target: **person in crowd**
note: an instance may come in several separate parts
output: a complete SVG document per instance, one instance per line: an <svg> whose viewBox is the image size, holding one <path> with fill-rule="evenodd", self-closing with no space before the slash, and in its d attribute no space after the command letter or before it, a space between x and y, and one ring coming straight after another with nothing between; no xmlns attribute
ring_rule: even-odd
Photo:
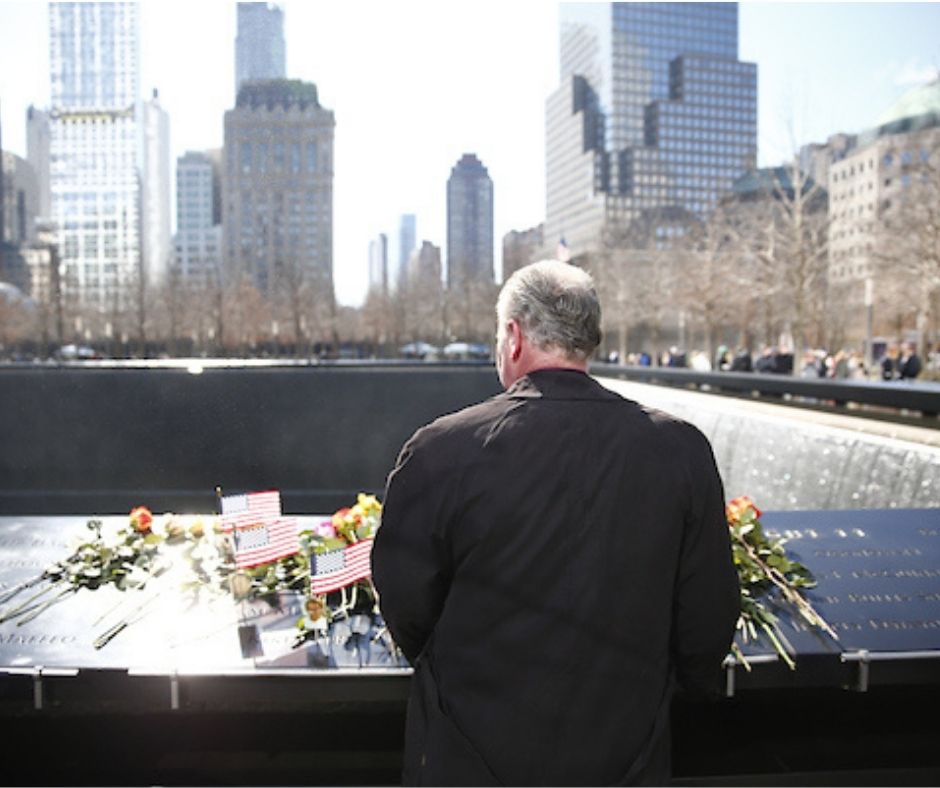
<svg viewBox="0 0 940 788"><path fill-rule="evenodd" d="M677 346L671 346L669 349L664 366L676 368L685 368L687 365L687 359L685 351L680 351Z"/></svg>
<svg viewBox="0 0 940 788"><path fill-rule="evenodd" d="M777 348L770 346L765 346L760 355L754 364L754 371L758 373L772 373L776 372L776 364Z"/></svg>
<svg viewBox="0 0 940 788"><path fill-rule="evenodd" d="M887 348L879 363L881 370L881 376L882 380L889 381L896 379L898 375L898 360L899 352L897 344L890 344Z"/></svg>
<svg viewBox="0 0 940 788"><path fill-rule="evenodd" d="M793 373L794 367L794 353L792 348L785 347L776 350L774 359L773 372L777 374L789 375Z"/></svg>
<svg viewBox="0 0 940 788"><path fill-rule="evenodd" d="M904 342L901 346L900 356L898 360L898 377L902 380L912 380L916 378L920 375L922 368L922 363L911 342Z"/></svg>
<svg viewBox="0 0 940 788"><path fill-rule="evenodd" d="M722 485L708 440L691 424L623 398L586 375L587 362L600 340L600 306L591 277L582 269L557 261L542 261L517 270L505 283L498 298L496 367L505 392L424 426L406 442L387 481L382 520L372 555L373 576L388 628L414 668L406 723L403 779L406 783L480 785L665 784L670 777L669 713L675 685L697 693L719 688L720 665L730 645L741 602L725 519Z"/></svg>
<svg viewBox="0 0 940 788"><path fill-rule="evenodd" d="M701 372L708 372L712 370L712 366L707 353L699 350L696 350L692 352L690 359L690 366L693 370Z"/></svg>
<svg viewBox="0 0 940 788"><path fill-rule="evenodd" d="M927 368L932 371L936 370L940 372L940 342L937 342L933 350L928 349L926 356Z"/></svg>
<svg viewBox="0 0 940 788"><path fill-rule="evenodd" d="M735 372L751 372L753 369L752 359L750 350L745 347L738 347L731 364L730 371Z"/></svg>
<svg viewBox="0 0 940 788"><path fill-rule="evenodd" d="M732 359L729 349L726 345L723 344L718 347L715 357L714 368L717 371L728 371L730 368Z"/></svg>
<svg viewBox="0 0 940 788"><path fill-rule="evenodd" d="M814 379L820 378L820 368L819 359L816 352L812 350L806 350L803 355L802 364L800 374L801 378Z"/></svg>
<svg viewBox="0 0 940 788"><path fill-rule="evenodd" d="M849 379L864 380L868 379L869 372L866 360L862 352L853 349L850 353L848 361L848 375Z"/></svg>

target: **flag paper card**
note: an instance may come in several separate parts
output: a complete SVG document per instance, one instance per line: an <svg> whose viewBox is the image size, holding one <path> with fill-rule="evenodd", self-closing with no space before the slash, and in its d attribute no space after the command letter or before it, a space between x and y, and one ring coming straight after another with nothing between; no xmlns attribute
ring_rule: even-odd
<svg viewBox="0 0 940 788"><path fill-rule="evenodd" d="M367 538L345 548L324 553L311 555L311 592L315 594L325 594L371 576L371 554L373 539Z"/></svg>

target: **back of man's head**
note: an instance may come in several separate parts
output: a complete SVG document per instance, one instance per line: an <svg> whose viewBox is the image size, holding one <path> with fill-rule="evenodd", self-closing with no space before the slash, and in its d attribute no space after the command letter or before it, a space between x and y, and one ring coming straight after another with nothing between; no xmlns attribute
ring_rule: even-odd
<svg viewBox="0 0 940 788"><path fill-rule="evenodd" d="M573 265L555 260L544 260L524 267L514 272L504 284L497 301L497 317L500 331L511 318L517 321L529 340L542 350L555 350L572 359L586 361L601 341L601 309L592 278L586 271Z"/></svg>

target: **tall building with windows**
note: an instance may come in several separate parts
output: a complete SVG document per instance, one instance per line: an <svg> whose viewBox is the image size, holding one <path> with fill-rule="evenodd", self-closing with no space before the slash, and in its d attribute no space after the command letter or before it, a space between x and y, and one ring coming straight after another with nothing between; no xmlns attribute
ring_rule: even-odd
<svg viewBox="0 0 940 788"><path fill-rule="evenodd" d="M910 90L877 119L877 125L851 137L851 146L836 149L831 140L827 144L829 155L829 280L832 285L862 282L878 274L877 246L879 233L886 219L905 209L905 193L916 179L927 180L929 172L936 171L937 159L934 154L940 151L940 77Z"/></svg>
<svg viewBox="0 0 940 788"><path fill-rule="evenodd" d="M47 221L51 213L50 170L50 126L48 113L34 106L30 105L27 110L27 159L36 174L37 179L38 195L37 215Z"/></svg>
<svg viewBox="0 0 940 788"><path fill-rule="evenodd" d="M151 98L141 105L141 131L142 135L141 178L142 244L143 266L149 284L156 285L165 281L173 256L171 229L169 116L159 103L158 91L154 90Z"/></svg>
<svg viewBox="0 0 940 788"><path fill-rule="evenodd" d="M36 232L35 221L37 217L39 196L38 181L33 167L25 160L10 152L0 150L0 190L2 213L0 213L0 240L15 245L27 244L36 241Z"/></svg>
<svg viewBox="0 0 940 788"><path fill-rule="evenodd" d="M466 153L453 168L447 183L447 285L451 290L472 282L494 282L494 218L493 183L486 168L474 153Z"/></svg>
<svg viewBox="0 0 940 788"><path fill-rule="evenodd" d="M544 245L544 225L540 224L534 227L522 231L512 230L503 236L502 243L502 262L501 279L504 283L513 273L523 267L540 259L540 255L546 256Z"/></svg>
<svg viewBox="0 0 940 788"><path fill-rule="evenodd" d="M223 209L223 255L225 275L232 281L246 274L264 294L278 287L292 289L299 280L312 283L321 294L333 295L333 146L335 119L332 111L320 106L316 85L296 80L249 81L241 88L235 108L225 113L224 128Z"/></svg>
<svg viewBox="0 0 940 788"><path fill-rule="evenodd" d="M560 8L560 86L546 101L546 244L564 237L574 256L589 250L596 244L606 221L622 227L668 208L703 217L730 187L737 176L756 165L756 111L757 65L738 61L738 11L736 3L561 3Z"/></svg>
<svg viewBox="0 0 940 788"><path fill-rule="evenodd" d="M140 129L138 8L135 2L54 2L49 5L51 104L49 111L49 146L50 212L63 266L66 286L85 303L102 311L123 309L140 275L141 194L139 164Z"/></svg>
<svg viewBox="0 0 940 788"><path fill-rule="evenodd" d="M175 239L175 250L177 271L183 282L199 286L214 284L219 281L221 260L221 150L207 151L189 151L177 159L176 176L177 233Z"/></svg>
<svg viewBox="0 0 940 788"><path fill-rule="evenodd" d="M415 214L402 214L400 218L398 239L399 245L398 265L396 281L396 286L401 287L407 280L411 256L417 247L416 218Z"/></svg>
<svg viewBox="0 0 940 788"><path fill-rule="evenodd" d="M383 232L369 243L369 291L383 295L387 295L389 290L388 263L388 236Z"/></svg>
<svg viewBox="0 0 940 788"><path fill-rule="evenodd" d="M238 2L237 7L237 34L235 48L236 71L235 90L236 99L243 83L247 80L261 80L282 79L286 78L286 50L284 32L284 15L282 9L273 3L261 2Z"/></svg>

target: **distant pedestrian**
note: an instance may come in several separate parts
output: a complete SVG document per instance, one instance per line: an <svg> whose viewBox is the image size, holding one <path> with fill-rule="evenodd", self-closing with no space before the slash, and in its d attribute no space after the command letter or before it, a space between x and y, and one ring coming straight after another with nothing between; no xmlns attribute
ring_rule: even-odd
<svg viewBox="0 0 940 788"><path fill-rule="evenodd" d="M913 346L910 342L904 342L901 347L900 357L898 363L898 377L903 380L912 380L918 377L922 369L922 363Z"/></svg>

